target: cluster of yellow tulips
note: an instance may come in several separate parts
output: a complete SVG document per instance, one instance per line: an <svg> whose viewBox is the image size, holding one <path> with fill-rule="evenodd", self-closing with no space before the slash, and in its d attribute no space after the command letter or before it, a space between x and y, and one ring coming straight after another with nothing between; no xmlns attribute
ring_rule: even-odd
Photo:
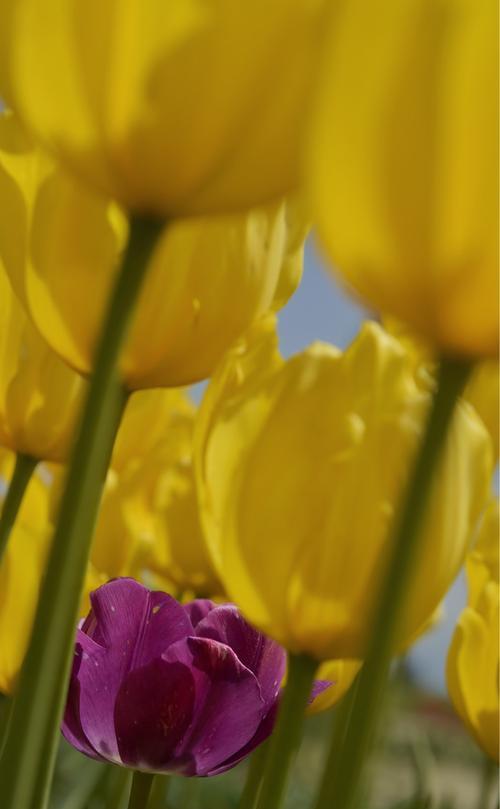
<svg viewBox="0 0 500 809"><path fill-rule="evenodd" d="M111 579L130 576L183 602L207 598L235 604L249 624L287 649L288 671L274 731L249 776L240 809L280 809L305 712L328 709L344 697L314 809L353 809L363 782L390 662L429 628L446 592L465 564L469 599L455 630L446 665L449 693L458 714L489 758L498 761L499 651L498 503L492 497L492 478L498 458L498 183L495 0L336 0L169 0L87 0L0 0L0 328L0 477L4 493L0 521L0 689L11 701L0 747L0 805L6 809L47 809L78 621L89 611L89 594ZM375 314L345 351L319 342L286 361L278 351L277 317L301 281L304 242L312 225L331 271ZM129 809L146 809L151 782L138 767ZM210 379L198 408L190 398L186 386Z"/></svg>

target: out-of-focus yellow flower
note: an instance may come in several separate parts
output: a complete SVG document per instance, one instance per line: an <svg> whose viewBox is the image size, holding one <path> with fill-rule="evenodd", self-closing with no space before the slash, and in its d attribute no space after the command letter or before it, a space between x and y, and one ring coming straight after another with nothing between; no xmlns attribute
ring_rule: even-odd
<svg viewBox="0 0 500 809"><path fill-rule="evenodd" d="M48 517L48 491L43 482L35 475L30 482L19 516L13 529L0 566L0 692L12 695L28 643L34 618L52 530ZM104 582L107 578L89 565L80 611L83 616L88 609L88 593Z"/></svg>
<svg viewBox="0 0 500 809"><path fill-rule="evenodd" d="M499 438L500 398L499 364L494 361L485 361L476 367L464 392L464 396L473 406L479 414L491 435L496 461L500 456Z"/></svg>
<svg viewBox="0 0 500 809"><path fill-rule="evenodd" d="M500 550L499 546L500 536L499 504L498 499L492 499L486 508L480 522L477 538L471 552L467 555L466 566L469 604L473 606L478 602L480 595L489 579L499 582L500 558Z"/></svg>
<svg viewBox="0 0 500 809"><path fill-rule="evenodd" d="M243 215L179 221L169 226L155 251L120 364L126 387L135 389L188 384L209 376L227 349L263 312L283 305L299 283L302 266L302 247L307 227L301 205L297 201L277 204ZM127 222L117 207L89 194L49 163L44 155L30 147L17 121L8 113L0 117L0 203L3 213L0 228L0 255L16 291L45 339L71 366L86 374L91 370L95 342L126 238Z"/></svg>
<svg viewBox="0 0 500 809"><path fill-rule="evenodd" d="M214 563L226 591L253 623L295 652L306 652L319 659L357 659L363 656L366 630L388 554L394 511L400 499L432 396L415 381L412 357L376 324L367 324L346 353L320 343L284 363L277 353L271 318L262 323L262 334L245 354L244 342L235 347L213 378L201 407L195 446L196 471L201 510ZM457 408L424 522L421 549L401 618L398 642L400 647L429 619L462 564L471 534L488 492L491 455L488 434L472 409L463 403Z"/></svg>
<svg viewBox="0 0 500 809"><path fill-rule="evenodd" d="M499 453L500 401L499 363L495 360L486 360L476 363L469 381L463 393L463 397L473 406L489 431L493 443L494 461L498 461ZM437 366L435 354L431 346L404 323L392 317L386 317L383 321L384 326L389 333L397 338L414 357L416 377L421 377L424 385L430 374L434 374Z"/></svg>
<svg viewBox="0 0 500 809"><path fill-rule="evenodd" d="M12 290L2 265L0 251L0 444L12 450L35 458L60 462L66 459L71 443L75 419L78 413L84 386L83 380L60 359L40 336L30 322Z"/></svg>
<svg viewBox="0 0 500 809"><path fill-rule="evenodd" d="M335 267L354 291L376 308L405 320L434 343L441 352L471 356L489 356L498 354L498 288L497 9L495 0L461 0L451 3L416 0L367 3L362 0L343 0L332 7L331 22L312 123L309 168L312 210L323 246Z"/></svg>
<svg viewBox="0 0 500 809"><path fill-rule="evenodd" d="M171 391L176 394L182 406L172 409L164 437L159 438L147 454L136 456L120 473L109 477L98 524L91 558L98 569L105 570L111 575L122 575L126 569L138 577L146 569L165 578L178 591L191 591L197 595L212 596L223 592L208 554L200 522L192 466L192 436L195 413L194 405L179 391Z"/></svg>
<svg viewBox="0 0 500 809"><path fill-rule="evenodd" d="M236 3L232 0L172 0L167 4L153 0L134 0L125 4L46 0L42 7L34 0L8 0L3 5L0 72L0 88L31 129L76 173L102 192L115 197L129 209L163 215L222 212L253 206L287 192L299 182L302 133L306 122L305 105L314 74L322 19L323 0L255 0L251 3Z"/></svg>
<svg viewBox="0 0 500 809"><path fill-rule="evenodd" d="M453 636L448 655L446 669L448 690L456 711L485 753L498 763L499 757L499 626L499 587L498 576L496 581L492 579L487 580L473 602L468 605L461 613Z"/></svg>
<svg viewBox="0 0 500 809"><path fill-rule="evenodd" d="M193 412L193 404L186 392L180 389L156 389L139 391L131 395L127 403L114 446L111 464L113 470L119 473L128 467L144 462L160 439L184 416L191 417Z"/></svg>
<svg viewBox="0 0 500 809"><path fill-rule="evenodd" d="M314 700L310 705L308 709L308 714L315 714L327 710L335 705L344 696L351 686L361 666L361 662L354 660L335 660L322 663L316 675L316 680L330 682L332 685L316 696Z"/></svg>

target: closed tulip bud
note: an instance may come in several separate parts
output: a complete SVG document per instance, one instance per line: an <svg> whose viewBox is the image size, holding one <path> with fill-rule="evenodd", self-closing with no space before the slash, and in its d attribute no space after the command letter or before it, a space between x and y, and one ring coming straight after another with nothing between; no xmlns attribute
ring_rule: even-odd
<svg viewBox="0 0 500 809"><path fill-rule="evenodd" d="M447 3L430 0L388 1L368 4L362 0L342 0L332 11L311 129L309 171L313 213L324 249L346 284L372 307L400 318L422 333L443 353L470 357L498 355L498 278L497 11L495 0L461 0Z"/></svg>
<svg viewBox="0 0 500 809"><path fill-rule="evenodd" d="M0 445L18 453L34 458L60 462L66 460L71 444L73 429L84 388L84 381L60 359L36 331L13 292L9 281L2 266L2 257L0 253Z"/></svg>
<svg viewBox="0 0 500 809"><path fill-rule="evenodd" d="M127 389L185 385L209 376L231 343L265 311L282 306L298 284L302 267L302 244L308 229L299 202L278 204L243 215L179 221L168 227L152 258L120 364ZM15 289L45 340L73 367L86 375L91 371L95 343L127 235L127 222L119 208L86 192L50 163L44 155L26 144L26 137L10 114L0 118L0 200L4 214L0 228L0 253Z"/></svg>
<svg viewBox="0 0 500 809"><path fill-rule="evenodd" d="M250 4L221 0L209 4L183 0L163 4L148 0L135 0L127 5L79 4L49 0L41 6L34 0L10 1L5 4L0 44L0 83L3 93L33 131L86 182L117 199L129 209L168 216L189 213L225 212L254 205L286 193L298 183L300 146L306 118L305 107L314 73L324 3L320 0L256 0Z"/></svg>
<svg viewBox="0 0 500 809"><path fill-rule="evenodd" d="M428 412L432 392L415 379L413 358L375 323L367 324L345 354L326 344L316 344L284 363L277 352L270 319L262 327L263 333L246 352L243 344L236 346L211 381L202 405L195 445L196 474L207 539L217 571L230 598L234 599L251 622L294 652L309 654L318 659L360 659L364 654L367 630L390 549L395 515ZM471 408L461 404L456 412L425 517L421 547L399 623L397 646L401 648L428 620L461 567L474 525L487 496L491 458L487 432Z"/></svg>
<svg viewBox="0 0 500 809"><path fill-rule="evenodd" d="M448 690L455 709L470 732L487 755L498 763L499 757L499 630L499 594L498 575L496 580L490 579L485 582L474 603L470 603L460 615L452 640L448 654L446 670Z"/></svg>

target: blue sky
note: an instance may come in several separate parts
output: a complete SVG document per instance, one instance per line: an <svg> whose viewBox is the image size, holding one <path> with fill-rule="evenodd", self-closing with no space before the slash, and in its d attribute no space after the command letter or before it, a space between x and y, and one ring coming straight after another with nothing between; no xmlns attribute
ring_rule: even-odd
<svg viewBox="0 0 500 809"><path fill-rule="evenodd" d="M345 294L331 276L324 271L319 254L311 240L307 245L303 280L298 290L279 316L279 327L281 350L287 356L301 350L310 343L318 339L331 342L340 347L345 347L355 336L361 323L368 315L361 307ZM421 684L439 692L445 691L444 669L447 650L456 620L465 603L466 594L464 580L460 577L450 591L446 600L444 617L440 624L412 648L409 661Z"/></svg>

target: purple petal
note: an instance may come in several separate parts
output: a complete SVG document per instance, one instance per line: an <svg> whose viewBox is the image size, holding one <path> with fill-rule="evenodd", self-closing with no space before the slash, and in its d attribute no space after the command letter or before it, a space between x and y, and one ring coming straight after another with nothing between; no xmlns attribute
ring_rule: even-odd
<svg viewBox="0 0 500 809"><path fill-rule="evenodd" d="M196 627L196 636L209 638L228 645L234 651L240 662L254 673L258 680L261 690L266 712L268 711L277 698L286 669L286 652L279 644L255 630L241 615L234 605L222 605L212 610Z"/></svg>
<svg viewBox="0 0 500 809"><path fill-rule="evenodd" d="M334 684L332 681L314 680L310 695L308 700L308 704L311 704L315 699L318 696Z"/></svg>
<svg viewBox="0 0 500 809"><path fill-rule="evenodd" d="M175 752L175 757L182 761L189 755L191 763L182 770L187 775L205 775L239 750L254 736L265 713L259 685L253 673L240 663L234 652L227 646L210 639L191 637L169 649L164 658L171 662L175 660L188 665L194 678L196 694L193 721Z"/></svg>
<svg viewBox="0 0 500 809"><path fill-rule="evenodd" d="M119 762L120 758L114 723L114 709L117 696L125 677L134 669L141 668L156 659L172 644L185 637L191 630L190 622L182 607L168 595L161 593L152 593L132 579L118 579L104 585L92 594L92 611L85 623L80 638L87 631L93 636L87 639L85 651L76 678L79 684L78 710L82 731L97 753L110 760ZM93 643L92 650L87 642Z"/></svg>
<svg viewBox="0 0 500 809"><path fill-rule="evenodd" d="M234 755L206 774L210 776L220 774L232 768L249 755L253 750L267 739L273 730L277 716L280 699L276 699L274 703L262 721L255 734L249 742L239 751ZM333 684L331 681L321 681L314 681L309 699L309 705L321 693Z"/></svg>
<svg viewBox="0 0 500 809"><path fill-rule="evenodd" d="M120 578L109 582L96 590L91 595L92 609L83 627L83 631L105 648L120 647L121 656L128 664L129 669L141 666L160 656L171 644L192 633L191 623L182 606L173 598L166 593L150 591L132 578Z"/></svg>
<svg viewBox="0 0 500 809"><path fill-rule="evenodd" d="M82 753L97 760L104 760L92 747L83 730L80 719L80 683L78 677L84 653L85 647L93 651L99 648L89 637L79 632L77 638L65 711L61 727L62 734L69 743Z"/></svg>
<svg viewBox="0 0 500 809"><path fill-rule="evenodd" d="M120 689L116 702L114 718L119 751L121 760L130 767L165 772L183 769L179 761L177 765L173 752L191 723L195 699L195 683L189 668L180 662L169 662L157 658L147 665L130 673Z"/></svg>
<svg viewBox="0 0 500 809"><path fill-rule="evenodd" d="M191 621L193 629L196 629L197 625L201 621L213 610L218 606L215 603L208 599L196 599L184 605L183 606Z"/></svg>
<svg viewBox="0 0 500 809"><path fill-rule="evenodd" d="M211 776L220 774L232 768L245 758L257 747L267 739L273 731L277 716L279 702L277 699L261 722L255 734L246 745L215 768L205 774Z"/></svg>

